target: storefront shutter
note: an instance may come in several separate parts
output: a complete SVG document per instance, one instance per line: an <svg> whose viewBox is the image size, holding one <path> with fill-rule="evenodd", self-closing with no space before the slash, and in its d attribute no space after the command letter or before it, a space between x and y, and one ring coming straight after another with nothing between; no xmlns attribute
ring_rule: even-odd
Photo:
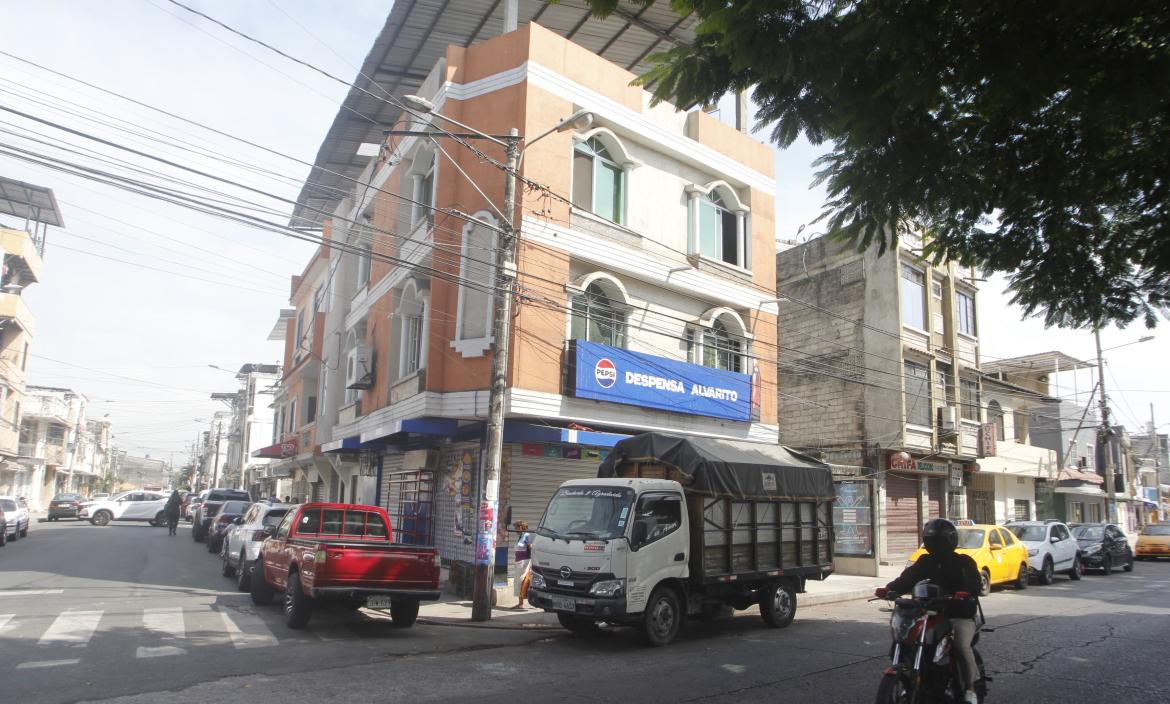
<svg viewBox="0 0 1170 704"><path fill-rule="evenodd" d="M926 514L921 521L924 523L931 519L943 516L943 501L945 494L944 486L947 479L937 478L927 478L928 486L928 502Z"/></svg>
<svg viewBox="0 0 1170 704"><path fill-rule="evenodd" d="M537 527L551 497L558 487L566 480L596 477L600 460L596 458L570 459L523 455L518 446L512 450L511 465L511 505L513 523L520 520L526 520L532 530Z"/></svg>
<svg viewBox="0 0 1170 704"><path fill-rule="evenodd" d="M919 514L919 478L902 476L890 473L886 477L886 498L885 502L886 520L886 551L888 557L898 558L908 556L916 550L919 544L920 519Z"/></svg>

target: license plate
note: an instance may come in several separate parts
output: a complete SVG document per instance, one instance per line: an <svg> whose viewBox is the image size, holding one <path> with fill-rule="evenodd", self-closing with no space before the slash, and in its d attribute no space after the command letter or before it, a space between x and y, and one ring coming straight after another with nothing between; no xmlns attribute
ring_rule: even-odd
<svg viewBox="0 0 1170 704"><path fill-rule="evenodd" d="M372 596L367 599L366 604L367 608L376 609L389 609L391 606L391 598L387 596Z"/></svg>
<svg viewBox="0 0 1170 704"><path fill-rule="evenodd" d="M552 605L555 610L570 611L576 611L576 603L575 599L570 598L552 597L551 598Z"/></svg>

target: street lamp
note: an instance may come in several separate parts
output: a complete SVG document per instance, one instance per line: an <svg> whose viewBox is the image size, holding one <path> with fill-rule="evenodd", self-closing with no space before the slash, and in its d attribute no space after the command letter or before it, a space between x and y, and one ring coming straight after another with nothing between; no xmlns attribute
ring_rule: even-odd
<svg viewBox="0 0 1170 704"><path fill-rule="evenodd" d="M471 138L483 139L504 147L506 153L504 202L496 260L495 300L493 326L494 344L491 369L487 439L487 456L480 466L479 497L479 514L476 522L475 567L472 620L485 621L491 619L491 598L493 585L498 509L499 476L501 471L504 428L504 401L512 310L512 292L516 274L514 217L518 171L524 150L551 134L589 126L593 120L592 112L579 110L559 121L556 125L520 146L521 138L517 129L513 127L504 138L492 136L435 111L435 106L430 100L416 95L406 95L402 100L408 108L438 118L469 132Z"/></svg>

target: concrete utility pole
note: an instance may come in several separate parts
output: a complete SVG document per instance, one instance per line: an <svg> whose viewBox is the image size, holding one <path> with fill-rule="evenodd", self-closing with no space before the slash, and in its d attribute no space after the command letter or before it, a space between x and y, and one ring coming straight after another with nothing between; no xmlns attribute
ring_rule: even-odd
<svg viewBox="0 0 1170 704"><path fill-rule="evenodd" d="M476 552L472 620L490 620L494 577L496 538L498 515L499 478L501 473L504 430L504 398L506 390L513 293L516 270L514 258L515 240L514 215L520 152L518 130L512 127L506 141L506 161L503 215L496 262L495 311L493 324L494 348L491 371L487 436L487 456L481 466L479 519L476 526Z"/></svg>
<svg viewBox="0 0 1170 704"><path fill-rule="evenodd" d="M1097 356L1099 400L1101 419L1099 431L1098 446L1102 451L1103 464L1106 492L1106 505L1107 521L1117 523L1116 497L1114 471L1110 438L1112 432L1109 421L1109 414L1104 377L1104 365L1099 331L1099 327L1094 327L1094 333Z"/></svg>
<svg viewBox="0 0 1170 704"><path fill-rule="evenodd" d="M217 421L216 427L215 450L214 461L211 474L211 482L208 488L213 488L218 486L218 480L220 449L220 443L222 435L222 421Z"/></svg>

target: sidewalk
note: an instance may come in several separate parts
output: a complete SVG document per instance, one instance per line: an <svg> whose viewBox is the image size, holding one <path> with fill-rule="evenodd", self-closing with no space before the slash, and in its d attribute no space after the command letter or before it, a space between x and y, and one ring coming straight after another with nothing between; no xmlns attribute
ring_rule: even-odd
<svg viewBox="0 0 1170 704"><path fill-rule="evenodd" d="M489 621L471 622L472 601L445 595L442 601L422 604L420 608L418 623L445 626L523 630L552 630L561 628L555 614L529 607L522 610L495 608ZM806 584L806 592L797 596L798 608L869 598L876 587L883 586L901 573L901 568L892 566L881 566L879 577L867 577L847 575L833 575L823 581L809 580ZM497 588L498 604L509 605L516 603L511 589Z"/></svg>

